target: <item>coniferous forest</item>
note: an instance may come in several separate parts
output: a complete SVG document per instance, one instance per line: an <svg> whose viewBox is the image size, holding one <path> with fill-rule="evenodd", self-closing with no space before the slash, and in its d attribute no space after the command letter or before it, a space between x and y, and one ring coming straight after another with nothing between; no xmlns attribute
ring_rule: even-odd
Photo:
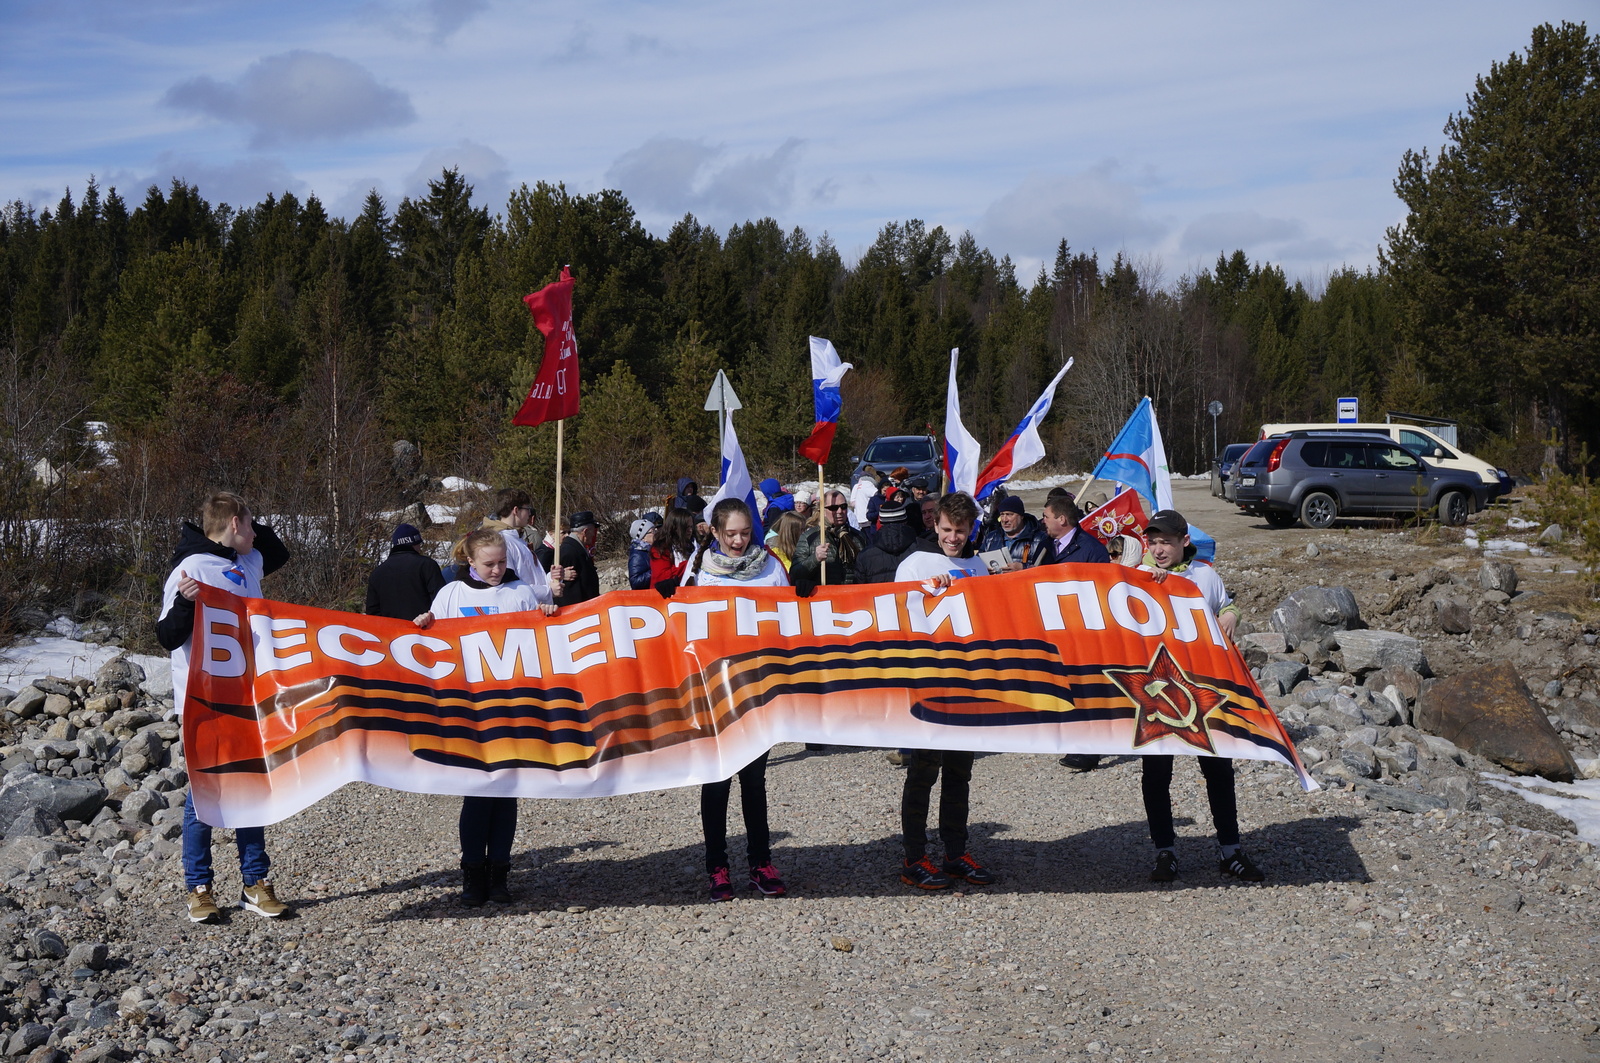
<svg viewBox="0 0 1600 1063"><path fill-rule="evenodd" d="M960 347L963 419L991 453L1067 357L1076 358L1043 431L1055 467L1087 469L1143 394L1152 396L1175 472L1210 468L1213 400L1221 401L1220 443L1253 439L1263 421L1331 420L1336 397L1354 394L1371 420L1391 410L1459 419L1463 446L1515 472L1534 472L1551 443L1569 463L1600 444L1600 247L1600 41L1581 25L1539 26L1527 49L1492 67L1445 126L1443 149L1407 152L1394 183L1408 219L1385 235L1377 270L1339 269L1310 286L1230 248L1199 272L1171 277L1159 263L1074 245L1063 232L1054 260L1029 277L973 239L914 219L887 224L856 262L846 261L826 236L760 217L718 232L687 215L659 239L643 229L620 191L574 194L559 184L522 185L504 204L482 202L458 172L443 171L423 195L389 204L373 193L357 218L331 218L316 197L273 196L252 205L217 204L181 179L131 196L90 179L52 204L9 203L0 214L0 565L6 608L83 585L146 605L174 524L211 488L230 487L305 524L300 595L336 604L350 595L352 559L365 557L374 515L417 501L424 484L446 474L527 488L549 505L555 432L510 426L543 348L521 299L571 265L583 379L582 412L566 428L567 508L614 509L680 474L715 482L715 417L701 409L713 375L725 368L745 406L734 418L754 474L794 481L814 474L793 451L812 423L806 336L825 335L856 368L845 378L844 415L829 475L842 479L859 447L877 434L942 430L949 348ZM74 532L45 532L42 517L67 521Z"/></svg>

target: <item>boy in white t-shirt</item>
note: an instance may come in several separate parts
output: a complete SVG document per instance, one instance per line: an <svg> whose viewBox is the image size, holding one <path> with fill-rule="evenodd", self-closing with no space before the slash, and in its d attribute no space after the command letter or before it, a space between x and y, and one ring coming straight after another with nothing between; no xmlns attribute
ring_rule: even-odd
<svg viewBox="0 0 1600 1063"><path fill-rule="evenodd" d="M976 886L994 883L996 877L967 852L970 779L975 756L971 751L904 750L906 773L902 797L902 818L904 857L900 876L907 884L930 890L948 888L956 877ZM969 538L979 513L975 501L963 492L941 497L935 527L939 552L913 552L898 565L896 582L919 580L934 588L947 588L956 580L988 574L984 562L973 555ZM938 825L946 860L937 867L927 855L927 824L933 784L942 776Z"/></svg>
<svg viewBox="0 0 1600 1063"><path fill-rule="evenodd" d="M1195 551L1188 534L1188 521L1175 510L1161 510L1152 516L1146 528L1147 550L1141 570L1154 573L1158 582L1170 574L1179 574L1193 582L1200 591L1225 637L1231 640L1238 624L1238 612L1213 566L1194 562ZM1219 870L1226 875L1250 882L1264 881L1264 875L1240 849L1235 781L1231 758L1196 756L1205 784L1221 855ZM1151 836L1158 852L1150 877L1153 882L1171 882L1178 872L1170 788L1174 762L1172 755L1149 755L1142 757L1141 786Z"/></svg>
<svg viewBox="0 0 1600 1063"><path fill-rule="evenodd" d="M281 567L289 558L288 550L271 528L253 521L250 508L239 495L221 491L209 497L202 507L202 527L185 520L164 588L162 610L157 622L157 641L170 652L175 704L179 713L184 712L195 605L201 583L249 598L261 598L261 579ZM197 923L215 923L222 917L213 897L212 827L196 817L191 794L186 794L182 836L182 851L188 919ZM281 916L286 909L267 880L270 864L261 827L239 827L234 831L243 880L241 903L245 909L270 918Z"/></svg>

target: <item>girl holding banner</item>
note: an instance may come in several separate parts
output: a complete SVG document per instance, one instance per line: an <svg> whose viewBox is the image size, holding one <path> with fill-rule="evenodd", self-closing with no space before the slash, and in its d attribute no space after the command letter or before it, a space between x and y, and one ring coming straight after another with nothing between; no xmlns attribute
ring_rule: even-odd
<svg viewBox="0 0 1600 1063"><path fill-rule="evenodd" d="M714 505L711 515L712 537L698 552L683 583L703 586L766 587L789 586L783 563L753 538L753 522L748 505L742 500L727 497ZM766 783L767 753L763 753L739 772L742 811L746 830L750 887L768 896L783 896L787 889L771 860ZM702 785L701 809L710 897L713 901L731 900L734 893L728 865L727 838L727 815L732 778Z"/></svg>
<svg viewBox="0 0 1600 1063"><path fill-rule="evenodd" d="M438 617L478 616L538 609L549 615L556 611L548 584L530 585L507 567L506 545L499 529L487 528L472 532L457 549L468 563L466 574L439 591L429 610L414 619L417 626L426 630ZM517 819L517 799L509 797L464 796L458 824L463 876L462 904L471 907L482 906L488 899L500 904L513 902L507 883Z"/></svg>

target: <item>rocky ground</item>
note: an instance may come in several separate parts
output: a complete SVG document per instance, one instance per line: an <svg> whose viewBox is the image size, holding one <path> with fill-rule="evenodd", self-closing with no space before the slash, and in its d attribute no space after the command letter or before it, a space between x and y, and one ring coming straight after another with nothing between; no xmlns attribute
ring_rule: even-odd
<svg viewBox="0 0 1600 1063"><path fill-rule="evenodd" d="M1258 634L1246 642L1253 663L1325 789L1303 794L1282 767L1238 764L1245 843L1269 877L1250 887L1220 877L1198 773L1181 764L1173 789L1180 820L1180 881L1154 886L1133 757L1077 774L1042 756L982 756L974 773L973 850L1004 877L990 889L915 896L897 880L899 774L878 751L777 749L769 776L777 857L792 896L705 903L695 790L571 802L522 802L512 907L464 910L454 904L455 801L351 786L268 833L279 894L295 904L293 917L271 922L231 907L221 926L186 921L176 848L184 777L162 679L114 665L96 677L22 690L3 719L0 870L0 1052L15 1059L622 1060L912 1059L1577 1060L1600 1057L1595 1001L1600 905L1595 853L1562 818L1482 781L1491 762L1415 727L1434 693L1423 673L1450 678L1487 663L1513 663L1580 771L1596 756L1595 630L1560 556L1513 555L1517 587L1484 587L1484 555L1448 530L1265 530L1185 484L1178 504L1224 543L1220 568ZM1287 597L1317 587L1347 587L1363 622L1395 637L1280 635L1271 618ZM219 896L238 890L236 859L218 844Z"/></svg>

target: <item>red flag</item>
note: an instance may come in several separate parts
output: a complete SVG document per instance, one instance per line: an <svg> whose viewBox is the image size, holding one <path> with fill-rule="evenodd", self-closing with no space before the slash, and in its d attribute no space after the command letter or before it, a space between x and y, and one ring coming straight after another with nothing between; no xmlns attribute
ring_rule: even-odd
<svg viewBox="0 0 1600 1063"><path fill-rule="evenodd" d="M1113 537L1124 534L1133 536L1144 544L1144 529L1148 521L1140 496L1134 489L1128 488L1084 517L1079 526L1103 542L1109 542Z"/></svg>
<svg viewBox="0 0 1600 1063"><path fill-rule="evenodd" d="M579 374L572 308L573 281L567 268L563 267L559 280L525 296L524 300L545 338L544 354L537 376L523 404L512 420L515 425L532 426L573 416L578 412L579 390Z"/></svg>

